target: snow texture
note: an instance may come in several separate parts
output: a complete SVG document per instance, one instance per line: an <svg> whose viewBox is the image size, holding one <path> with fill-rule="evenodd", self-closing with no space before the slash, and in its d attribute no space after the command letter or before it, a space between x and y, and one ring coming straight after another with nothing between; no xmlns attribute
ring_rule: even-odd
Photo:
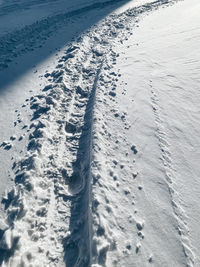
<svg viewBox="0 0 200 267"><path fill-rule="evenodd" d="M0 2L0 21L2 21L0 39L0 75L2 82L0 89L1 103L0 108L2 129L0 139L1 179L2 189L2 210L0 222L0 264L5 267L26 266L73 266L80 267L117 266L122 267L131 266L200 266L198 254L200 248L198 223L200 219L198 214L200 185L199 180L199 108L199 32L200 26L199 15L200 5L197 0L173 1L168 0L146 1L85 1L77 0L70 4L65 1L41 1ZM16 19L16 25L7 24L11 16Z"/></svg>

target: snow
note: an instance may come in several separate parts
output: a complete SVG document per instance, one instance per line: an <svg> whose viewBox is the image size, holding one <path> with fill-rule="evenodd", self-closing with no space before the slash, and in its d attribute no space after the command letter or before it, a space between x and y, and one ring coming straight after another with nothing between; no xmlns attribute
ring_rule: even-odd
<svg viewBox="0 0 200 267"><path fill-rule="evenodd" d="M0 20L1 49L0 80L0 118L1 128L0 133L1 189L2 209L0 223L0 266L121 266L199 266L199 194L200 190L199 175L199 104L199 38L200 24L199 15L200 5L198 0L170 1L80 1L22 1L8 1L1 3Z"/></svg>
<svg viewBox="0 0 200 267"><path fill-rule="evenodd" d="M100 215L105 208L105 201L101 200L106 196L111 207L116 207L113 211L114 216L110 216L110 229L115 229L111 234L116 235L116 230L122 224L128 239L132 235L131 244L134 249L133 254L127 252L121 236L115 236L115 241L119 243L119 251L108 252L108 266L114 265L109 259L114 259L118 256L117 262L123 261L119 266L147 266L149 255L153 255L152 260L156 266L183 266L185 262L185 254L189 265L194 261L194 253L188 226L187 213L183 208L187 203L194 202L192 191L188 200L186 192L180 197L184 181L188 192L193 189L193 182L191 176L186 178L189 183L185 182L186 173L183 167L190 161L190 157L179 165L179 174L182 167L183 176L182 181L178 180L177 173L180 144L182 137L178 137L179 145L176 136L167 136L172 126L165 126L166 121L175 126L181 123L191 123L191 119L181 118L188 113L185 99L181 100L179 110L177 105L180 98L173 89L179 87L167 77L174 77L178 84L182 81L186 91L193 81L186 81L186 73L174 66L176 61L184 58L185 48L181 55L180 48L188 36L180 38L180 29L168 23L167 18L176 18L173 25L183 25L182 21L177 20L177 7L184 10L185 6L175 6L158 12L140 22L138 30L134 30L134 34L125 45L117 46L116 52L124 51L117 60L116 71L120 69L119 85L116 89L117 95L117 101L115 110L111 101L106 114L113 112L112 117L102 121L109 121L107 128L108 134L108 143L99 145L100 137L97 142L102 157L97 162L102 162L102 158L106 153L106 161L102 165L107 167L107 171L100 179L102 188L93 188L94 195L100 196L99 190L104 192L102 197L99 201ZM128 231L129 225L126 225L131 215L131 226L133 222L137 225L137 219L145 221L144 234L137 253L140 257L135 256L135 248L140 240L132 228ZM135 182L132 186L131 170L121 171L111 162L115 156L115 162L122 162L125 168L132 167L132 173L136 173ZM110 177L118 177L119 182L113 182L112 187L120 187L124 189L116 191L117 196L110 192ZM123 196L123 190L129 194L125 193L123 211L114 204L118 196L122 202ZM120 127L120 119L122 113L126 114L128 126ZM128 159L126 154L132 154L130 149L133 142L138 151L135 156ZM187 31L190 35L190 27L195 28L194 24L198 22L198 17L193 18ZM120 254L122 250L130 255L125 263ZM133 215L135 210L130 206L134 197L133 203L137 208L137 216ZM196 44L196 49L192 50L195 57L198 53ZM191 49L194 39L189 38L192 43L187 45ZM191 92L187 93L196 99L196 94ZM100 133L101 124L94 133ZM198 122L194 122L194 126L187 127L191 130ZM198 153L194 156L194 160L199 158ZM118 160L116 160L117 149L119 151ZM118 122L113 122L117 114ZM115 144L116 140L120 142L121 146ZM125 150L122 154L122 146L125 146ZM140 187L139 196L136 189ZM115 222L116 217L121 223ZM198 106L196 102L194 113ZM197 226L192 231L197 232ZM193 209L192 215L197 214ZM192 73L188 76L192 80ZM100 111L106 109L101 106ZM178 118L174 118L176 111ZM197 166L196 173L200 172ZM177 77L180 72L182 77ZM197 90L197 84L193 88ZM184 98L188 98L185 92ZM174 157L174 151L178 152ZM135 161L133 167L131 161ZM183 237L180 239L180 231ZM184 135L189 137L190 133ZM127 191L127 180L129 182ZM190 208L195 205L191 203ZM127 159L123 158L124 153ZM194 248L199 244L195 243ZM192 7L195 11L197 7ZM181 132L179 128L177 134ZM185 111L183 116L183 107ZM185 203L181 202L185 199Z"/></svg>
<svg viewBox="0 0 200 267"><path fill-rule="evenodd" d="M45 86L44 76L46 71L52 72L58 62L58 57L62 54L65 47L68 44L76 37L89 28L106 14L112 11L114 7L111 5L105 10L104 8L101 12L95 8L88 12L90 16L86 21L85 17L85 13L76 15L74 15L74 19L63 20L59 17L54 18L57 22L56 26L52 20L52 16L49 16L46 21L37 17L38 21L26 27L22 30L14 31L9 35L4 35L0 45L2 48L0 54L1 61L0 66L1 71L0 76L1 83L0 92L1 96L0 101L0 111L1 115L0 120L2 126L0 130L0 144L6 140L11 136L16 135L19 139L22 135L24 142L26 138L22 132L15 127L13 128L17 121L16 115L23 119L26 126L27 117L28 110L21 109L22 105L27 105L26 99L30 98L32 95L36 95L41 88ZM4 154L1 158L2 165L3 167L0 172L2 183L0 194L2 195L5 190L6 182L8 174L7 171L12 168L10 160L10 152L14 153L8 150L8 153ZM73 10L74 6L72 3L66 4L67 12ZM48 22L48 27L46 31L44 28L44 23ZM6 20L6 24L13 27L14 25ZM38 40L38 31L43 34ZM92 3L85 2L87 6ZM20 147L16 153L18 155L20 150ZM17 38L14 42L10 39ZM19 153L23 156L23 150ZM39 16L37 12L32 13ZM4 20L4 16L2 16L1 21ZM8 68L4 67L8 64Z"/></svg>

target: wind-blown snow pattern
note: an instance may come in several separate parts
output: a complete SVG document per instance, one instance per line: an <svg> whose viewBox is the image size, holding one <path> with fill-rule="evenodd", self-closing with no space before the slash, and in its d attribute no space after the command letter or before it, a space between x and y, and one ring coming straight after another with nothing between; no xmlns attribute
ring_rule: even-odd
<svg viewBox="0 0 200 267"><path fill-rule="evenodd" d="M197 1L193 0L194 6L188 4L189 0L181 1L160 0L154 1L85 1L76 0L78 8L73 5L66 10L53 12L53 1L44 1L43 5L50 4L49 15L36 20L33 16L26 26L21 26L2 35L0 45L0 70L3 74L12 67L13 62L42 48L55 32L63 34L69 25L81 23L94 13L98 18L95 23L88 23L83 32L78 32L66 43L62 42L62 49L58 50L51 67L49 61L44 76L36 68L33 72L43 78L41 88L36 90L29 84L30 95L15 112L17 117L14 123L17 133L1 143L1 156L10 155L12 166L9 171L12 183L2 198L5 219L0 220L0 264L5 267L26 266L73 266L80 267L117 266L122 267L131 266L199 266L198 249L200 245L195 233L197 227L195 211L190 215L192 205L199 202L191 200L192 186L188 189L190 194L185 196L187 186L183 185L184 164L188 164L188 171L193 166L190 160L177 156L179 147L178 143L182 138L186 149L200 143L197 133L199 125L197 118L199 104L195 102L196 109L191 110L191 120L194 126L195 143L186 138L188 131L178 123L184 118L175 103L184 96L171 92L183 90L189 84L182 75L174 70L168 73L178 49L170 46L171 37L174 33L171 28L175 26L178 19L176 14L180 10L184 13L190 7L192 12L200 7ZM35 8L41 1L21 2L10 6L2 3L1 17L20 11L22 5L24 9ZM188 30L180 28L177 35L186 42L193 40L187 32L194 32L194 37L198 39L199 25L195 19ZM172 25L167 27L163 21L171 13ZM187 62L191 67L183 71L190 73L194 60L193 54ZM198 188L198 168L194 165L195 176L190 182L195 181ZM164 49L168 49L169 56L160 56ZM199 155L195 149L193 159ZM173 121L173 109L176 117ZM191 172L184 177L190 177ZM165 34L169 39L164 40Z"/></svg>

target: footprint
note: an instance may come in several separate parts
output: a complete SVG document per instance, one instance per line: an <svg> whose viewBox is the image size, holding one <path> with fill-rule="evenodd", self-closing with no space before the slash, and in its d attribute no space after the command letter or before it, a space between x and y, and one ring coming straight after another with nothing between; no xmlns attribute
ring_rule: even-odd
<svg viewBox="0 0 200 267"><path fill-rule="evenodd" d="M12 141L16 140L16 136L11 136L10 139Z"/></svg>
<svg viewBox="0 0 200 267"><path fill-rule="evenodd" d="M132 144L131 149L135 155L136 154L138 153L138 150L137 150L135 145L133 145Z"/></svg>
<svg viewBox="0 0 200 267"><path fill-rule="evenodd" d="M115 97L116 95L116 93L112 91L110 91L109 94L110 96Z"/></svg>
<svg viewBox="0 0 200 267"><path fill-rule="evenodd" d="M151 263L152 263L153 260L151 255L148 260L150 264Z"/></svg>
<svg viewBox="0 0 200 267"><path fill-rule="evenodd" d="M135 179L137 177L138 173L132 173L132 177Z"/></svg>
<svg viewBox="0 0 200 267"><path fill-rule="evenodd" d="M65 129L66 132L68 133L75 134L75 133L77 130L77 126L71 122L66 122Z"/></svg>
<svg viewBox="0 0 200 267"><path fill-rule="evenodd" d="M10 150L12 148L12 144L6 141L4 141L0 146L1 148L2 146L4 150Z"/></svg>
<svg viewBox="0 0 200 267"><path fill-rule="evenodd" d="M137 255L141 247L141 244L139 242L136 246L136 253Z"/></svg>

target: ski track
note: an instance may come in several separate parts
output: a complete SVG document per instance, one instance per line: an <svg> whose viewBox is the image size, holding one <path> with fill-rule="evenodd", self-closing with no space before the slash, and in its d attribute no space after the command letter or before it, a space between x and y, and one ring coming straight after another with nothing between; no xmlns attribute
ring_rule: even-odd
<svg viewBox="0 0 200 267"><path fill-rule="evenodd" d="M84 34L75 40L67 47L64 55L60 58L55 71L46 73L47 84L38 95L31 97L28 101L32 115L30 123L24 130L24 135L29 135L29 141L25 158L15 160L13 164L13 176L15 184L12 190L5 194L3 201L7 218L7 226L3 232L0 243L2 258L2 266L69 266L105 265L107 252L116 249L115 239L111 229L105 229L100 225L104 218L98 210L98 201L91 190L97 182L100 188L99 172L103 175L104 171L95 160L95 155L98 151L98 138L102 139L108 149L104 154L109 153L110 134L106 123L102 126L103 132L96 133L98 117L93 117L93 112L96 90L105 90L108 84L114 88L118 73L112 73L112 65L116 64L117 55L112 48L112 43L126 40L131 33L131 28L137 25L139 18L161 6L166 6L177 1L159 0L149 4L128 10L120 15L112 14L90 29L88 33ZM103 8L117 1L112 0L105 3L98 3L78 10L48 18L2 38L1 43L1 69L7 66L14 56L24 53L42 44L34 37L39 34L39 39L43 41L60 26L66 24L70 18L97 8ZM162 159L166 169L166 176L174 208L174 212L177 218L184 251L189 266L193 266L193 257L187 237L187 228L182 217L181 209L176 201L171 183L174 173L170 158L169 146L162 130L162 121L159 114L156 93L152 91L152 104L158 129L157 135L162 153ZM103 91L104 98L96 98L99 106L107 104L108 94L111 105L115 102L115 89L108 92ZM17 139L8 141L1 144L1 149L10 150ZM121 119L124 123L125 129L131 127L126 120L126 114L122 114ZM120 266L120 259L117 259L108 266ZM137 148L133 145L130 150L137 155ZM130 170L133 174L134 179L137 175L130 165ZM21 40L25 40L24 35L29 42L21 45ZM143 228L142 223L138 222L138 228ZM113 227L120 224L114 222ZM125 195L130 193L127 188ZM109 204L106 211L110 212ZM117 140L117 134L112 140ZM110 175L115 179L111 170ZM116 118L120 115L116 113Z"/></svg>

